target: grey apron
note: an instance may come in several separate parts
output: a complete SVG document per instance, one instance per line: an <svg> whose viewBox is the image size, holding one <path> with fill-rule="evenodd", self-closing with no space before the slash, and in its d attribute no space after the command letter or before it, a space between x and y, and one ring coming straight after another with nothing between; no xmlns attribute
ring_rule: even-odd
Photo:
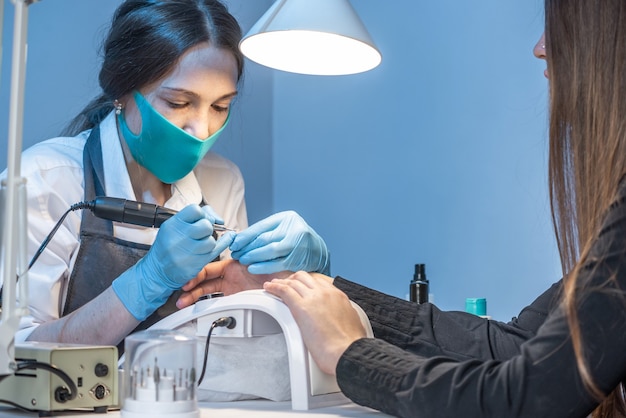
<svg viewBox="0 0 626 418"><path fill-rule="evenodd" d="M67 315L90 301L107 289L117 277L133 265L146 254L151 246L118 239L113 236L113 225L112 221L97 218L88 210L83 210L80 232L80 245L78 254L69 280L66 299L61 316ZM105 196L104 183L104 173L100 140L100 128L96 125L88 138L83 152L85 201L91 201L97 196ZM166 316L178 310L175 303L181 292L180 290L173 293L165 303L137 327L133 332L145 329ZM118 346L119 354L123 354L123 340Z"/></svg>

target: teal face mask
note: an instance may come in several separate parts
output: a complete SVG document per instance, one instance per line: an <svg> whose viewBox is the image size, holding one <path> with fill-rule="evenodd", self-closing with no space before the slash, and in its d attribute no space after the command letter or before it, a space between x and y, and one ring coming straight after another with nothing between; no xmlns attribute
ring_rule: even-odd
<svg viewBox="0 0 626 418"><path fill-rule="evenodd" d="M119 126L134 159L164 183L172 184L186 176L206 154L218 138L229 121L229 115L222 127L216 132L204 140L199 139L181 129L170 122L155 110L139 92L134 91L134 97L141 115L142 123L141 131L137 136L129 130L123 114L118 115Z"/></svg>

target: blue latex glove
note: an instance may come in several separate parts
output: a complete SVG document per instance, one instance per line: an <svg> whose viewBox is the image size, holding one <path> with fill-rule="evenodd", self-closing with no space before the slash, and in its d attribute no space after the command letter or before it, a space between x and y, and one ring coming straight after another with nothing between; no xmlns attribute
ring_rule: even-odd
<svg viewBox="0 0 626 418"><path fill-rule="evenodd" d="M248 271L253 274L269 274L287 270L296 271L300 270L330 274L330 256L324 241L295 211L286 211L272 215L261 221L238 233L230 246L232 252L231 257L243 264L248 266Z"/></svg>
<svg viewBox="0 0 626 418"><path fill-rule="evenodd" d="M135 318L142 321L162 305L172 293L197 275L204 266L215 258L228 247L234 237L234 233L225 233L216 241L213 237L213 223L224 223L209 206L189 205L162 224L154 242L147 254L134 265L112 282L113 289L124 305Z"/></svg>

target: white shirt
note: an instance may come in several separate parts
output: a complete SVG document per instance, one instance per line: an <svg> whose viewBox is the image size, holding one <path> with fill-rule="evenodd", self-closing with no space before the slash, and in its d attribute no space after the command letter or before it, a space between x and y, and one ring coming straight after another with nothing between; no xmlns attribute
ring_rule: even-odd
<svg viewBox="0 0 626 418"><path fill-rule="evenodd" d="M58 137L41 142L22 152L21 176L27 179L28 260L30 260L63 214L74 204L84 201L83 148L91 131L85 131L74 137ZM15 340L22 343L37 325L60 317L70 274L79 246L81 210L69 214L44 251L29 271L29 303L30 315L22 318ZM172 185L172 196L164 205L177 211L192 203L199 203L203 196L208 204L223 218L226 226L239 230L245 229L248 225L244 194L244 182L239 168L232 162L210 151L190 174ZM100 130L106 192L108 196L137 200L127 171L113 111L100 124ZM114 235L121 239L144 244L153 244L158 229L114 223ZM7 178L5 169L0 178Z"/></svg>

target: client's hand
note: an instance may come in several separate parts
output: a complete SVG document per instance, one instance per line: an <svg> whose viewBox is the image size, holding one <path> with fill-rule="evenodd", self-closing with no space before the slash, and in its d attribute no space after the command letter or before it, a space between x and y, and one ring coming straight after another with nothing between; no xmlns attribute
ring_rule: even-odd
<svg viewBox="0 0 626 418"><path fill-rule="evenodd" d="M293 273L288 271L269 274L252 274L248 272L247 267L232 259L227 259L206 264L196 277L183 286L184 293L180 296L176 303L177 307L181 309L193 304L203 295L216 292L222 292L226 295L230 295L244 290L261 289L264 282L268 281L274 278L280 278L288 276Z"/></svg>
<svg viewBox="0 0 626 418"><path fill-rule="evenodd" d="M275 279L264 284L264 289L270 293L280 297L289 308L300 329L304 342L313 358L322 371L334 375L338 361L347 348L356 340L367 336L366 332L356 311L352 306L346 294L332 285L332 278L319 274L310 274L300 271L284 279Z"/></svg>

